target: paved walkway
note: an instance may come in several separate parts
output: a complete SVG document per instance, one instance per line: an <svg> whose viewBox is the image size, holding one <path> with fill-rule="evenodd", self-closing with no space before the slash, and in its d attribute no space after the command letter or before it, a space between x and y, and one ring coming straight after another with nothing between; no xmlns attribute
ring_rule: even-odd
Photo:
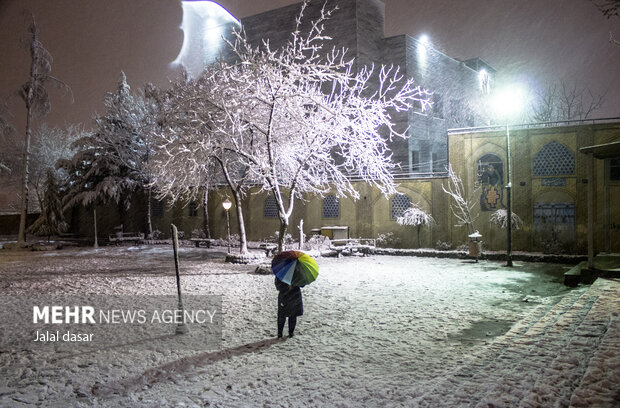
<svg viewBox="0 0 620 408"><path fill-rule="evenodd" d="M589 287L584 287L571 292L549 310L532 315L495 342L489 349L474 357L466 364L416 401L418 406L433 406L449 393L452 400L457 396L460 407L620 407L620 289L620 279L607 279L599 278Z"/></svg>

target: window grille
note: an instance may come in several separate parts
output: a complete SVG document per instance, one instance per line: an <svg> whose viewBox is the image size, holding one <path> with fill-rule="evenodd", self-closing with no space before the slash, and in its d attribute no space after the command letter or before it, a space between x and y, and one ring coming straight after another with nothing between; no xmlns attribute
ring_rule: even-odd
<svg viewBox="0 0 620 408"><path fill-rule="evenodd" d="M560 143L553 141L544 146L534 157L533 168L533 172L534 176L544 176L565 175L574 174L574 155L570 150Z"/></svg>
<svg viewBox="0 0 620 408"><path fill-rule="evenodd" d="M574 225L574 220L575 216L574 211L574 203L534 203L534 222L535 226L545 225L545 224L554 226L565 225Z"/></svg>
<svg viewBox="0 0 620 408"><path fill-rule="evenodd" d="M278 211L277 204L275 199L272 195L268 195L265 199L264 204L264 217L267 218L277 218L278 216Z"/></svg>
<svg viewBox="0 0 620 408"><path fill-rule="evenodd" d="M328 195L323 200L323 218L339 218L339 198L333 195Z"/></svg>
<svg viewBox="0 0 620 408"><path fill-rule="evenodd" d="M410 200L408 196L404 194L396 194L392 200L391 211L391 215L393 219L395 219L402 216L405 210L410 207Z"/></svg>

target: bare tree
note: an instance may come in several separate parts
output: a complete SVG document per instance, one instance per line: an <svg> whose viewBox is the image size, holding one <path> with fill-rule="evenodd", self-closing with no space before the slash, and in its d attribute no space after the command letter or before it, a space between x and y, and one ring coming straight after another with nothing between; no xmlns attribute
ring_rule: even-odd
<svg viewBox="0 0 620 408"><path fill-rule="evenodd" d="M532 107L531 119L536 122L543 122L577 120L588 119L598 110L603 106L605 95L595 95L589 88L581 88L574 84L571 85L561 80L560 82L552 84L539 91Z"/></svg>
<svg viewBox="0 0 620 408"><path fill-rule="evenodd" d="M43 46L39 40L39 31L35 21L34 16L30 15L31 21L28 30L28 43L31 61L29 80L19 89L19 94L23 100L27 111L25 136L23 149L22 162L21 214L18 235L18 244L25 244L26 217L28 209L29 175L30 146L34 120L47 114L51 109L50 99L46 86L51 85L68 89L66 84L51 75L52 56Z"/></svg>
<svg viewBox="0 0 620 408"><path fill-rule="evenodd" d="M472 215L472 210L476 204L475 200L465 198L465 189L461 180L452 169L450 164L447 169L449 178L447 187L442 184L443 191L450 196L453 200L450 206L452 213L456 218L457 222L456 226L467 226L468 234L470 234L474 232L473 224L475 219Z"/></svg>
<svg viewBox="0 0 620 408"><path fill-rule="evenodd" d="M620 17L620 0L590 0L602 13L606 18L610 19L613 17ZM620 41L614 39L613 35L610 31L609 41L617 45L620 45Z"/></svg>
<svg viewBox="0 0 620 408"><path fill-rule="evenodd" d="M408 225L416 227L417 231L418 247L421 247L420 236L420 231L422 226L429 226L435 222L432 216L428 214L423 210L416 204L411 203L411 206L404 211L401 217L398 217L396 220L399 225Z"/></svg>
<svg viewBox="0 0 620 408"><path fill-rule="evenodd" d="M163 190L182 192L197 184L207 172L209 161L215 162L234 196L243 247L245 240L241 200L249 183L257 185L275 197L280 222L279 247L281 251L295 201L307 194L322 195L333 189L340 196L359 197L351 179L363 180L375 185L385 194L395 193L395 185L390 171L393 167L386 138L405 137L405 130L399 131L392 125L390 112L408 110L416 100L423 106L429 106L425 91L413 85L413 80L404 80L396 68L383 66L376 70L372 67L356 69L355 60L345 60L345 52L336 50L326 51L323 47L328 38L323 31L323 23L333 12L323 9L317 21L312 22L308 33L302 35L300 27L306 4L304 2L289 43L274 51L266 40L259 48L252 47L243 33L237 33L235 43L229 43L237 57L233 63L221 62L208 66L200 78L177 90L175 119L158 144L160 168L169 169L158 174L160 184L166 176L171 182Z"/></svg>
<svg viewBox="0 0 620 408"><path fill-rule="evenodd" d="M247 254L247 240L241 203L247 192L249 179L248 168L230 148L236 143L244 143L242 134L234 129L224 105L230 98L230 93L234 92L227 81L225 65L220 62L207 67L200 77L192 81L185 74L174 83L166 94L165 125L161 132L153 134L154 154L150 164L154 175L153 182L157 188L159 197L168 196L173 202L181 201L189 202L189 198L197 196L202 190L203 196L203 211L207 211L208 191L217 187L218 182L226 183L232 193L237 215L240 243L240 254Z"/></svg>
<svg viewBox="0 0 620 408"><path fill-rule="evenodd" d="M351 179L363 180L376 186L386 195L396 192L391 171L394 167L386 140L395 137L406 137L405 132L395 128L392 122L390 112L407 111L415 101L425 108L430 104L427 93L413 84L413 79L405 80L397 68L384 66L356 68L355 59L346 60L346 50L325 50L325 45L331 38L324 33L323 25L334 10L322 9L319 19L310 23L308 33L302 33L301 25L307 2L304 2L289 41L280 49L272 49L266 40L258 49L253 47L242 32L236 34L236 41L230 44L238 59L237 63L226 68L229 87L226 91L229 97L222 106L234 130L244 137L242 144L239 139L229 147L247 166L252 179L275 197L280 223L278 250L282 251L286 232L296 199L302 199L305 194L323 195L332 189L339 196L360 197Z"/></svg>
<svg viewBox="0 0 620 408"><path fill-rule="evenodd" d="M620 17L620 0L590 0L607 18L615 17L613 16Z"/></svg>
<svg viewBox="0 0 620 408"><path fill-rule="evenodd" d="M139 179L142 189L146 190L147 202L147 236L151 239L153 238L152 215L153 175L149 164L153 153L154 147L152 143L154 134L161 132L165 126L165 92L150 83L147 83L141 93L135 96L135 99L133 111L136 111L135 107L143 107L137 111L140 113L137 117L138 121L135 123L133 140L133 155L135 159L131 162Z"/></svg>

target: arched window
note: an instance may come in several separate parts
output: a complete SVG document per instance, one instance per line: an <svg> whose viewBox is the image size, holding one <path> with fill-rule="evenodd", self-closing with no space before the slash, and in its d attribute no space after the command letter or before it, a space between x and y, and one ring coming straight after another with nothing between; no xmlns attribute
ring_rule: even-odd
<svg viewBox="0 0 620 408"><path fill-rule="evenodd" d="M275 199L272 195L268 195L265 199L264 204L264 217L267 218L274 218L278 217L278 211L277 204Z"/></svg>
<svg viewBox="0 0 620 408"><path fill-rule="evenodd" d="M555 141L553 141L544 146L534 157L533 164L533 176L553 176L574 174L574 154L567 148L563 145Z"/></svg>
<svg viewBox="0 0 620 408"><path fill-rule="evenodd" d="M323 218L339 218L339 199L333 195L328 195L323 200Z"/></svg>
<svg viewBox="0 0 620 408"><path fill-rule="evenodd" d="M395 219L402 216L403 212L410 207L411 202L408 196L404 194L400 193L393 196L391 206L391 215L393 219Z"/></svg>
<svg viewBox="0 0 620 408"><path fill-rule="evenodd" d="M504 177L504 165L502 160L497 155L491 154L486 154L478 159L477 164L477 175L479 184L485 184L502 186Z"/></svg>

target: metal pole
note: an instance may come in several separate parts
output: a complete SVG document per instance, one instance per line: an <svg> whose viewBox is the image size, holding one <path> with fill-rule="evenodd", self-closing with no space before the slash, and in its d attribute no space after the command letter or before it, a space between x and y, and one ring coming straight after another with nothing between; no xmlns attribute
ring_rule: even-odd
<svg viewBox="0 0 620 408"><path fill-rule="evenodd" d="M507 183L506 187L507 197L507 255L506 266L511 267L513 266L512 257L512 215L511 176L510 178L511 173L510 146L510 141L509 126L507 123L506 127L507 163Z"/></svg>
<svg viewBox="0 0 620 408"><path fill-rule="evenodd" d="M94 203L93 205L93 212L94 232L94 244L93 246L94 248L98 248L98 241L97 228L97 224L96 207Z"/></svg>
<svg viewBox="0 0 620 408"><path fill-rule="evenodd" d="M587 158L587 174L588 178L587 193L587 223L588 231L587 229L588 252L588 269L594 269L594 158L592 153L588 153Z"/></svg>
<svg viewBox="0 0 620 408"><path fill-rule="evenodd" d="M176 278L178 297L178 309L181 313L181 316L184 317L184 311L182 300L180 281L179 267L178 248L178 234L177 227L173 224L171 224L172 237L173 241L174 262L175 264ZM188 329L184 322L184 318L181 322L179 322L175 330L175 334L184 334L188 332Z"/></svg>
<svg viewBox="0 0 620 408"><path fill-rule="evenodd" d="M231 247L230 232L230 227L229 214L229 210L226 210L227 226L227 230L228 248L228 253L232 252L231 251Z"/></svg>

